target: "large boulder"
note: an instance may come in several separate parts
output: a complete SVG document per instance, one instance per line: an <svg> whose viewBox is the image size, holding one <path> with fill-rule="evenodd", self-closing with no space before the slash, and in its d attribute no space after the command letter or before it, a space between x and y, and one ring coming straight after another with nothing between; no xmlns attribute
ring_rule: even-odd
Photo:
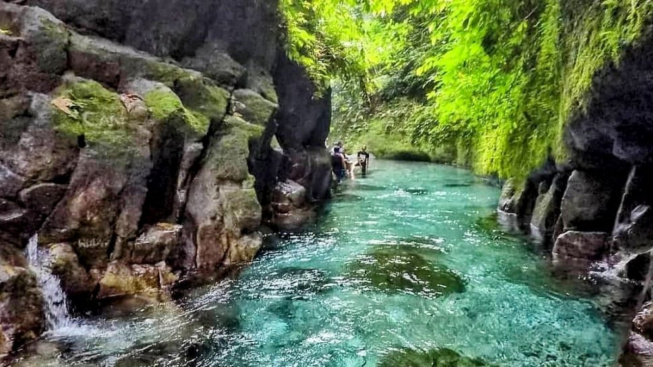
<svg viewBox="0 0 653 367"><path fill-rule="evenodd" d="M524 225L529 223L531 218L536 199L538 195L537 188L530 180L519 182L514 179L509 179L504 183L499 200L498 208L499 220L507 229L515 231L522 230Z"/></svg>
<svg viewBox="0 0 653 367"><path fill-rule="evenodd" d="M624 182L619 177L615 178L600 172L574 170L570 177L562 201L561 208L564 225L566 230L590 231L599 231L612 232L620 200L620 195Z"/></svg>
<svg viewBox="0 0 653 367"><path fill-rule="evenodd" d="M556 241L553 250L553 259L554 263L563 267L578 268L584 270L592 263L601 259L606 254L609 244L608 240L609 234L602 232L588 232L568 231L559 236Z"/></svg>
<svg viewBox="0 0 653 367"><path fill-rule="evenodd" d="M649 366L653 361L653 304L650 301L642 306L633 321L631 330L627 341L623 351L624 352L620 358L620 362L625 366Z"/></svg>
<svg viewBox="0 0 653 367"><path fill-rule="evenodd" d="M307 195L307 191L305 187L292 180L278 183L272 192L271 202L271 206L273 210L273 215L271 219L271 224L275 227L284 230L294 230L298 229L311 220L315 218L316 215L307 204L308 199Z"/></svg>
<svg viewBox="0 0 653 367"><path fill-rule="evenodd" d="M245 120L251 123L258 125L265 126L275 113L278 107L275 103L269 101L254 91L247 89L240 89L233 92L231 107L231 113L240 116Z"/></svg>
<svg viewBox="0 0 653 367"><path fill-rule="evenodd" d="M41 225L43 221L63 195L65 187L53 181L65 181L76 165L78 153L77 138L61 133L52 119L51 99L47 96L39 94L17 96L10 100L1 100L10 109L0 123L0 237L16 244L24 244Z"/></svg>
<svg viewBox="0 0 653 367"><path fill-rule="evenodd" d="M198 173L193 180L189 189L184 228L184 250L179 259L183 267L210 270L224 263L230 252L238 252L241 247L258 249L262 242L260 236L254 232L261 224L261 209L254 187L254 179L249 173L248 162L250 155L249 145L255 145L264 130L260 127L246 122L236 117L228 116L219 131L212 137ZM245 251L251 253L257 251Z"/></svg>
<svg viewBox="0 0 653 367"><path fill-rule="evenodd" d="M26 343L35 339L43 332L45 325L45 316L43 312L43 298L34 274L28 268L27 262L21 253L10 244L0 240L0 357L16 350Z"/></svg>
<svg viewBox="0 0 653 367"><path fill-rule="evenodd" d="M0 85L0 99L27 90L44 93L53 89L59 82L60 75L67 69L67 47L69 34L64 24L49 13L42 9L31 7L24 7L0 1L0 28L8 32L0 34L0 79L4 81Z"/></svg>
<svg viewBox="0 0 653 367"><path fill-rule="evenodd" d="M129 254L128 258L130 263L141 264L154 264L166 261L171 253L180 242L182 226L178 225L164 223L160 223L147 229L129 246Z"/></svg>
<svg viewBox="0 0 653 367"><path fill-rule="evenodd" d="M82 300L87 300L91 297L96 285L95 281L81 263L75 249L69 243L58 243L48 246L48 260L46 264L53 275L57 276L61 283L62 289L72 301Z"/></svg>
<svg viewBox="0 0 653 367"><path fill-rule="evenodd" d="M118 261L109 264L99 283L99 287L97 296L98 300L136 296L149 299L156 301L168 300L170 296L170 289L174 283L178 280L178 276L173 273L171 268L162 262L155 265L142 265L134 264L132 265Z"/></svg>

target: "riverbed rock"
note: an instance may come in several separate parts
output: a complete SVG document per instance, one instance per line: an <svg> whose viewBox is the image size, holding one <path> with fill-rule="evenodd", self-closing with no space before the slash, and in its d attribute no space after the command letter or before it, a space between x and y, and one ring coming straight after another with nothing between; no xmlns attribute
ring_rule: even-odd
<svg viewBox="0 0 653 367"><path fill-rule="evenodd" d="M553 260L555 264L564 266L568 265L571 267L586 268L593 262L599 260L606 254L609 244L608 240L609 234L602 232L590 232L568 231L557 238L553 250Z"/></svg>
<svg viewBox="0 0 653 367"><path fill-rule="evenodd" d="M97 299L104 300L112 298L135 296L151 299L155 301L165 300L169 298L169 289L178 278L173 272L171 268L162 262L155 265L131 265L118 261L109 264L99 283L99 290L97 295Z"/></svg>
<svg viewBox="0 0 653 367"><path fill-rule="evenodd" d="M653 304L650 302L644 304L633 320L632 327L620 360L623 366L648 366L653 360Z"/></svg>
<svg viewBox="0 0 653 367"><path fill-rule="evenodd" d="M75 301L89 299L96 285L88 272L81 264L78 256L74 248L70 244L64 243L53 244L48 247L48 265L52 274L56 276L60 279L62 288L69 298Z"/></svg>
<svg viewBox="0 0 653 367"><path fill-rule="evenodd" d="M377 246L368 254L362 256L357 260L349 265L348 277L358 282L365 287L370 287L375 290L391 294L400 293L417 294L429 297L437 297L455 293L462 293L465 289L465 283L459 275L442 265L434 264L421 255L420 250L412 249L402 246L386 245L388 246Z"/></svg>
<svg viewBox="0 0 653 367"><path fill-rule="evenodd" d="M620 195L624 182L599 172L582 171L576 170L570 176L566 190L562 200L561 210L566 230L595 231L604 231L611 232L615 221L620 199Z"/></svg>
<svg viewBox="0 0 653 367"><path fill-rule="evenodd" d="M466 357L453 350L444 348L443 349L421 350L403 348L392 352L383 356L378 367L445 367L449 366L454 367L474 367L489 366L483 360Z"/></svg>

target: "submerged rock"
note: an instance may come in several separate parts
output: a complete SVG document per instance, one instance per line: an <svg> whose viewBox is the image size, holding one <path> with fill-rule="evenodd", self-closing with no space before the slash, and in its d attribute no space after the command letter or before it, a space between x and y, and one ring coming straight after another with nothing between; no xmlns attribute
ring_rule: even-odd
<svg viewBox="0 0 653 367"><path fill-rule="evenodd" d="M382 357L378 365L380 367L474 367L489 366L483 360L466 357L455 351L447 348L425 351L406 348L394 351Z"/></svg>
<svg viewBox="0 0 653 367"><path fill-rule="evenodd" d="M361 256L358 260L349 265L349 271L347 277L364 285L386 293L402 293L417 294L425 296L440 296L455 293L462 293L465 289L465 282L460 276L442 265L434 264L423 257L415 248L400 245L390 246L376 246L369 254Z"/></svg>

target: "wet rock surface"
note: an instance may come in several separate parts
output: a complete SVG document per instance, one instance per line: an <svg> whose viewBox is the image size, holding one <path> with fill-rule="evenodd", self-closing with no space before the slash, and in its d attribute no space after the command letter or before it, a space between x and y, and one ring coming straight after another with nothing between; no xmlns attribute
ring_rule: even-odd
<svg viewBox="0 0 653 367"><path fill-rule="evenodd" d="M422 256L423 251L418 251L410 246L396 245L379 245L367 255L363 256L350 265L349 277L360 282L363 287L368 287L388 293L407 293L435 297L456 293L465 292L465 282L460 276L441 265L434 266Z"/></svg>
<svg viewBox="0 0 653 367"><path fill-rule="evenodd" d="M11 352L42 332L42 304L33 274L16 251L22 251L31 237L38 233L39 247L47 252L48 266L74 304L138 297L156 302L170 298L172 288L190 278L214 279L231 267L251 262L261 247L260 225L274 217L270 198L277 183L295 179L299 186L280 201L289 200L296 208L297 224L313 213L313 207L328 196L330 172L324 143L329 127L330 100L313 100L314 86L303 69L289 61L277 66L279 32L276 2L242 1L213 2L199 0L192 8L182 1L135 4L127 1L82 1L34 0L15 3L0 2L0 26L10 32L0 35L0 152L0 248L0 260L3 283L0 311L0 354ZM34 310L34 321L16 316L12 307L19 302ZM300 96L309 108L288 113Z"/></svg>
<svg viewBox="0 0 653 367"><path fill-rule="evenodd" d="M455 351L450 349L435 349L426 351L411 349L401 349L390 353L383 357L379 364L380 367L459 367L490 366L480 359L474 359L466 357Z"/></svg>

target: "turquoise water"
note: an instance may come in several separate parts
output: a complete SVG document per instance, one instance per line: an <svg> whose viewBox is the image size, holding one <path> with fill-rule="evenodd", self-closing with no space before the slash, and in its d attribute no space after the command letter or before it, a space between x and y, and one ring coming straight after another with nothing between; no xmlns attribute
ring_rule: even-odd
<svg viewBox="0 0 653 367"><path fill-rule="evenodd" d="M379 366L382 359L407 349L426 351L449 349L459 354L499 366L614 366L619 344L618 334L609 328L593 302L572 284L553 277L545 259L520 238L504 234L493 226L492 216L500 192L464 170L438 165L388 162L377 162L368 178L345 184L318 224L304 233L284 236L279 241L271 241L256 262L234 279L194 291L176 306L159 306L127 318L120 317L85 320L82 326L53 332L44 340L41 354L23 362L27 365L101 365L134 366L141 365L188 366ZM395 361L384 365L402 365Z"/></svg>

